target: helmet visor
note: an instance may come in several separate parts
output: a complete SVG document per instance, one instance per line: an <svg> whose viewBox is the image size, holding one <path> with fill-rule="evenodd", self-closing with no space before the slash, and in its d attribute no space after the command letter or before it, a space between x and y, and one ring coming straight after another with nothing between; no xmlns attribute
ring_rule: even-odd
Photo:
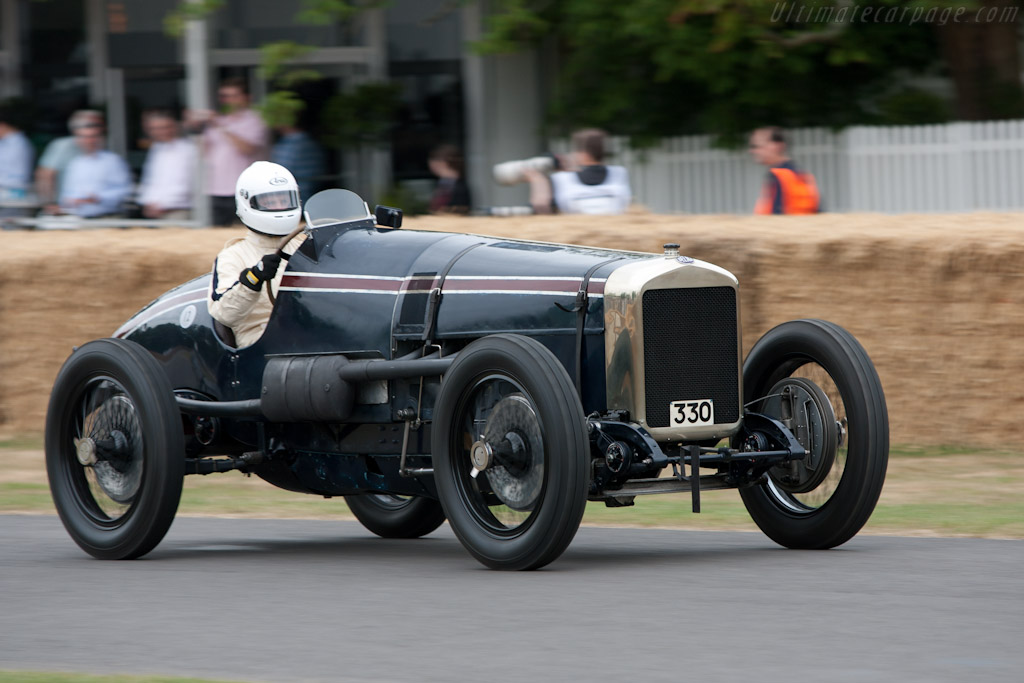
<svg viewBox="0 0 1024 683"><path fill-rule="evenodd" d="M253 195L250 200L250 205L254 210L272 212L292 210L299 208L299 200L298 193L293 190L283 190Z"/></svg>

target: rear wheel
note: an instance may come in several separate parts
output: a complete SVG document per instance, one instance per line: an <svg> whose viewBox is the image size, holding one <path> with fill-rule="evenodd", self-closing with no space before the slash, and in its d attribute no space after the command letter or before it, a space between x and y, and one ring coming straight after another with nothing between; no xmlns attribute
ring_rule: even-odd
<svg viewBox="0 0 1024 683"><path fill-rule="evenodd" d="M589 450L582 409L570 378L555 356L536 340L516 335L496 335L477 340L462 350L444 378L435 409L432 450L437 490L451 527L468 551L482 563L496 569L535 569L550 563L566 549L578 529L586 504Z"/></svg>
<svg viewBox="0 0 1024 683"><path fill-rule="evenodd" d="M383 538L416 538L429 534L438 528L445 520L444 512L439 502L429 498L373 493L361 495L346 496L345 501L356 518L366 529Z"/></svg>
<svg viewBox="0 0 1024 683"><path fill-rule="evenodd" d="M180 415L167 376L152 356L142 346L126 340L107 339L91 342L76 350L63 366L55 382L46 419L46 462L51 491L59 516L73 540L88 553L100 559L132 559L148 553L162 540L173 520L180 500L184 474L184 443Z"/></svg>
<svg viewBox="0 0 1024 683"><path fill-rule="evenodd" d="M766 414L785 423L809 453L803 460L770 469L764 484L740 490L741 498L756 524L774 541L789 548L833 548L852 538L868 520L879 498L887 468L889 432L886 403L878 375L866 352L851 334L835 324L817 320L799 320L778 325L758 341L749 354L743 368L745 400L752 411Z"/></svg>

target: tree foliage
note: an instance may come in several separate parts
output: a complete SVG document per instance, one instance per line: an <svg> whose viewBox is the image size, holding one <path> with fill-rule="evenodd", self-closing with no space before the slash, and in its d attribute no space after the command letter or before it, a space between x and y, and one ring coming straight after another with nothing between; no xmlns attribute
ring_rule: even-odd
<svg viewBox="0 0 1024 683"><path fill-rule="evenodd" d="M557 57L559 75L548 118L556 131L592 124L629 137L641 144L663 136L707 131L731 140L755 126L770 123L785 126L840 126L880 120L884 110L877 101L901 93L900 81L934 67L938 53L934 32L922 13L944 6L944 0L809 0L794 2L747 0L496 0L486 35L475 47L483 53L507 52L545 44ZM897 12L874 23L870 12ZM912 22L916 8L923 10L918 21Z"/></svg>
<svg viewBox="0 0 1024 683"><path fill-rule="evenodd" d="M293 41L283 40L261 44L260 75L271 85L264 101L256 107L267 124L271 126L294 125L307 105L297 90L303 83L321 79L321 72L302 65L301 59L316 48ZM339 125L332 125L329 144L340 145L379 144L382 126L389 129L393 124L397 99L394 88L387 84L365 84L352 93L336 95L328 107L333 112L357 118L359 111L348 111L363 102L378 118L373 123L361 124L347 120ZM350 20L363 11L388 5L389 0L301 0L294 19L298 25L325 26ZM176 38L182 36L187 21L204 19L223 8L226 0L183 0L164 20L165 31Z"/></svg>

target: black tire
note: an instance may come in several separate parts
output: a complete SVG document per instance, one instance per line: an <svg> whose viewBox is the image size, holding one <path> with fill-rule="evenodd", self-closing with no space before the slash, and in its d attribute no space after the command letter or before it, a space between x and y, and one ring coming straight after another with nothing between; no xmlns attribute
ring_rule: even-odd
<svg viewBox="0 0 1024 683"><path fill-rule="evenodd" d="M571 379L556 357L538 341L518 335L504 334L480 338L462 350L444 377L434 413L432 452L437 491L451 528L468 551L483 564L494 569L525 570L540 568L561 556L578 530L585 508L588 489L589 450L583 411ZM495 449L494 459L473 477L472 446L485 443Z"/></svg>
<svg viewBox="0 0 1024 683"><path fill-rule="evenodd" d="M416 538L429 534L438 528L446 520L440 502L429 498L370 493L345 497L346 502L355 517L366 529L383 538Z"/></svg>
<svg viewBox="0 0 1024 683"><path fill-rule="evenodd" d="M181 418L167 376L153 357L140 345L126 340L104 339L87 343L72 354L59 372L51 394L46 421L45 446L48 477L55 506L64 525L74 541L88 553L99 559L133 559L148 553L163 539L173 520L181 497L184 473L184 441Z"/></svg>
<svg viewBox="0 0 1024 683"><path fill-rule="evenodd" d="M811 491L794 493L769 470L768 483L740 490L742 499L753 520L768 537L787 548L824 549L844 544L859 531L871 515L881 492L887 467L889 440L888 415L881 383L870 358L854 337L838 325L820 320L800 320L784 323L771 330L755 344L743 365L744 399L754 412L760 412L757 400L768 395L777 382L788 377L804 376L817 384L832 403L838 425L838 448L827 477Z"/></svg>

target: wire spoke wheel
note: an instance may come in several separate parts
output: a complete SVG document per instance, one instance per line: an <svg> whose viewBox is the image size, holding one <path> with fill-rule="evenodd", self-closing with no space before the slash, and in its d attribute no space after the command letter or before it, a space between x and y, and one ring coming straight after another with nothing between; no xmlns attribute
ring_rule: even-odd
<svg viewBox="0 0 1024 683"><path fill-rule="evenodd" d="M69 463L72 469L69 474L77 489L83 513L89 515L99 524L118 525L124 517L130 514L144 474L144 439L134 403L119 383L108 377L100 377L89 381L78 398L72 401L81 405L71 439L80 469Z"/></svg>
<svg viewBox="0 0 1024 683"><path fill-rule="evenodd" d="M432 452L439 498L454 532L469 552L486 566L499 569L536 569L553 561L565 550L579 527L586 501L589 451L581 405L568 374L551 352L535 340L517 335L495 335L477 340L461 351L444 378L434 417Z"/></svg>
<svg viewBox="0 0 1024 683"><path fill-rule="evenodd" d="M805 459L771 468L764 484L739 491L754 521L770 537L783 546L801 548L827 548L842 544L858 532L874 509L883 485L888 455L888 415L880 382L869 357L853 336L835 324L814 320L802 320L782 324L767 333L752 349L744 366L744 393L754 412L762 412L784 423L808 452Z"/></svg>
<svg viewBox="0 0 1024 683"><path fill-rule="evenodd" d="M101 559L131 559L147 553L162 539L174 518L180 498L184 473L184 445L181 419L166 374L148 352L137 344L122 340L97 340L76 350L62 368L53 387L46 421L46 461L51 490L58 513L72 538L87 552Z"/></svg>
<svg viewBox="0 0 1024 683"><path fill-rule="evenodd" d="M452 442L462 444L462 452L455 457L456 479L464 500L468 501L478 522L496 534L512 536L528 525L537 509L544 483L544 443L536 408L514 381L499 375L492 375L480 379L457 409L462 429ZM489 451L484 461L473 460L473 449Z"/></svg>

